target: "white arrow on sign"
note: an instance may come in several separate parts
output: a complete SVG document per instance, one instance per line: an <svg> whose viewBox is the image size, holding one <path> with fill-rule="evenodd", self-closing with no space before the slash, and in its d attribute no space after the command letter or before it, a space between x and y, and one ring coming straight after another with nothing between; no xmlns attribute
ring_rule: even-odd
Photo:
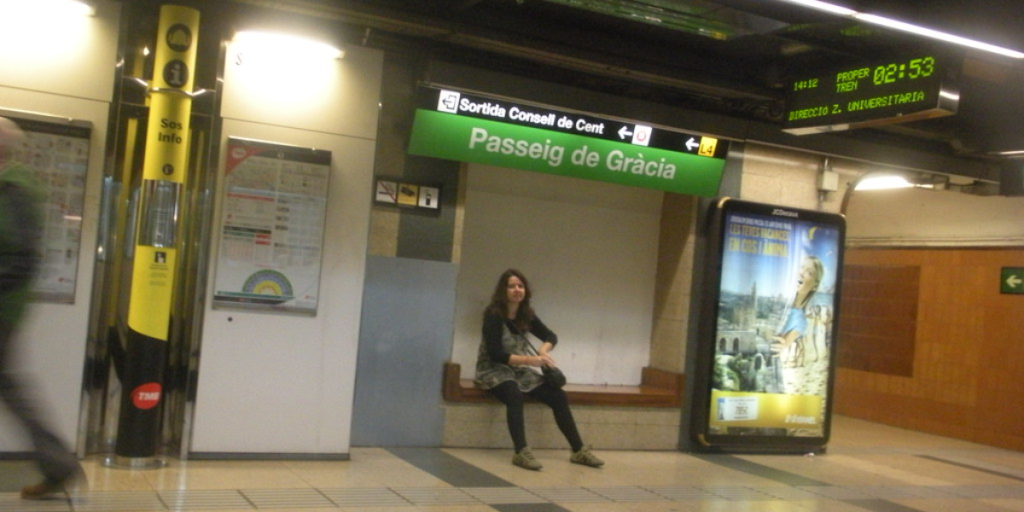
<svg viewBox="0 0 1024 512"><path fill-rule="evenodd" d="M622 126L618 133L620 139L624 139L627 137L631 137L633 134L633 132L628 130L626 125Z"/></svg>
<svg viewBox="0 0 1024 512"><path fill-rule="evenodd" d="M1015 288L1024 282L1021 278L1015 275L1010 275L1006 282L1010 288Z"/></svg>
<svg viewBox="0 0 1024 512"><path fill-rule="evenodd" d="M694 147L698 147L700 144L692 137L685 143L686 149L692 151Z"/></svg>

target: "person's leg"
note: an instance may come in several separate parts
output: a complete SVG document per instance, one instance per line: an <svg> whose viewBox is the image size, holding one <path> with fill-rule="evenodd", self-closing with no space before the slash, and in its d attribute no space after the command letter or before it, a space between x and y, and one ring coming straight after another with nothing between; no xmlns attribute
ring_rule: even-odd
<svg viewBox="0 0 1024 512"><path fill-rule="evenodd" d="M590 451L590 447L584 444L579 433L569 405L567 395L563 389L550 386L545 383L528 394L552 408L556 423L570 445L572 452L569 460L574 463L595 467L602 467L605 463Z"/></svg>
<svg viewBox="0 0 1024 512"><path fill-rule="evenodd" d="M527 446L525 432L524 401L524 394L520 391L516 382L512 381L506 381L490 389L490 392L506 405L506 417L508 429L513 442L515 452L517 453Z"/></svg>
<svg viewBox="0 0 1024 512"><path fill-rule="evenodd" d="M565 437L574 452L578 451L582 448L584 444L579 433L564 390L552 387L545 383L539 387L531 391L529 394L548 406L552 409L557 426Z"/></svg>
<svg viewBox="0 0 1024 512"><path fill-rule="evenodd" d="M505 381L490 389L491 393L505 404L505 420L508 424L508 432L512 437L512 444L515 448L515 453L512 457L512 464L524 468L537 471L544 467L533 455L526 443L526 421L523 414L523 404L525 397L517 384L513 381Z"/></svg>
<svg viewBox="0 0 1024 512"><path fill-rule="evenodd" d="M39 412L30 399L24 385L14 377L10 369L13 346L14 327L6 322L0 321L0 398L30 435L34 446L36 461L45 480L43 484L29 487L43 494L59 490L65 481L79 473L81 468L74 454L43 423ZM23 494L32 494L27 487Z"/></svg>

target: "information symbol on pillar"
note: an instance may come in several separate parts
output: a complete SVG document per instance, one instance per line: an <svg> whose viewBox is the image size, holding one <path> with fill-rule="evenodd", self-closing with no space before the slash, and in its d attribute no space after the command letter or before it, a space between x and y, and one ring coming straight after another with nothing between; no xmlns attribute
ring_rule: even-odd
<svg viewBox="0 0 1024 512"><path fill-rule="evenodd" d="M141 410L148 410L157 406L160 401L162 388L159 383L152 382L138 386L132 392L131 397L134 406Z"/></svg>
<svg viewBox="0 0 1024 512"><path fill-rule="evenodd" d="M190 72L187 64L180 60L175 59L167 62L163 70L163 79L170 87L180 88L188 83Z"/></svg>
<svg viewBox="0 0 1024 512"><path fill-rule="evenodd" d="M163 174L169 176L173 174L174 172L174 166L171 164L167 164L163 165L162 170Z"/></svg>

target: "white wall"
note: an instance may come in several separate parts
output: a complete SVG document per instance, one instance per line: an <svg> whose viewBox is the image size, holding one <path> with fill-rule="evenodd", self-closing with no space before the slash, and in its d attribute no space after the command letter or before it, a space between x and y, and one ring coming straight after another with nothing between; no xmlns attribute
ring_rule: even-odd
<svg viewBox="0 0 1024 512"><path fill-rule="evenodd" d="M248 58L237 59L238 47L229 45L222 113L224 119L222 149L228 137L239 137L332 151L332 160L317 316L311 317L226 309L206 309L203 327L202 349L191 451L211 453L343 454L349 451L357 347L371 204L373 161L383 57L379 52L350 47L344 59L298 70L276 68L273 75L260 74ZM213 233L219 235L220 194L218 190ZM211 297L217 275L211 275L209 293ZM301 74L312 71L316 77Z"/></svg>
<svg viewBox="0 0 1024 512"><path fill-rule="evenodd" d="M905 245L932 246L965 245L1006 247L1024 245L1024 197L978 196L953 191L907 188L903 189L855 191L850 198L846 213L848 225L848 245L883 245L892 246Z"/></svg>
<svg viewBox="0 0 1024 512"><path fill-rule="evenodd" d="M829 159L830 168L839 174L838 190L822 195L818 190L816 181L825 160L825 156L748 142L745 150L741 197L746 200L840 213L846 195L847 246L1024 246L1024 197L979 196L962 193L956 190L906 189L848 191L848 187L860 176L870 173L895 172L899 169L869 162L853 161L833 157ZM956 170L950 168L950 174L956 176ZM953 182L966 180L954 178Z"/></svg>
<svg viewBox="0 0 1024 512"><path fill-rule="evenodd" d="M0 108L89 121L93 127L87 176L74 304L37 303L21 331L22 362L18 364L37 386L32 391L42 400L46 413L58 435L71 446L75 445L80 409L82 378L95 253L109 105L113 92L114 67L116 60L119 7L115 2L99 0L95 17L62 17L50 11L45 19L16 18L0 10L3 27L0 33L0 93ZM0 452L29 450L31 445L4 409L0 408Z"/></svg>
<svg viewBox="0 0 1024 512"><path fill-rule="evenodd" d="M458 279L453 360L461 364L463 378L473 377L483 313L500 273L511 267L524 271L534 291L533 304L542 320L559 335L559 346L551 353L572 383L627 385L639 385L641 368L648 364L654 301L654 291L662 193L657 191L472 164L468 174L462 256Z"/></svg>

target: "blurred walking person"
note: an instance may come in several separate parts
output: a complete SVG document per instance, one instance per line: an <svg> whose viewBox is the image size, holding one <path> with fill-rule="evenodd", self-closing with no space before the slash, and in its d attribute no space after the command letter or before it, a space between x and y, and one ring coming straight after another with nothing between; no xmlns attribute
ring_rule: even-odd
<svg viewBox="0 0 1024 512"><path fill-rule="evenodd" d="M64 491L65 482L81 474L81 468L75 456L44 423L38 405L31 400L23 383L16 379L13 360L17 329L25 314L32 282L40 262L40 245L42 233L42 191L35 183L31 170L17 160L16 156L25 139L23 133L13 121L0 117L0 397L31 437L43 481L23 488L20 496L25 499L43 499Z"/></svg>

